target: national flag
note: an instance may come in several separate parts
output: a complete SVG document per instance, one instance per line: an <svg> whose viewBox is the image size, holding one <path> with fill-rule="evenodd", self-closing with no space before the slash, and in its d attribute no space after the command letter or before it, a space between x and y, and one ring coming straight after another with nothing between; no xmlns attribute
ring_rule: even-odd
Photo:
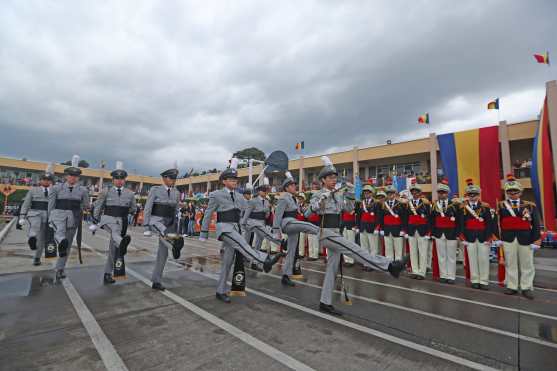
<svg viewBox="0 0 557 371"><path fill-rule="evenodd" d="M303 150L304 148L304 141L302 141L297 143L296 142L295 149L298 150Z"/></svg>
<svg viewBox="0 0 557 371"><path fill-rule="evenodd" d="M538 63L542 64L546 64L548 65L550 64L549 57L549 52L547 51L543 54L534 54L534 57Z"/></svg>
<svg viewBox="0 0 557 371"><path fill-rule="evenodd" d="M425 113L425 114L419 116L418 121L418 123L423 124L429 124L429 113Z"/></svg>
<svg viewBox="0 0 557 371"><path fill-rule="evenodd" d="M497 98L494 100L489 102L487 106L488 110L494 109L498 110L499 108L499 98Z"/></svg>

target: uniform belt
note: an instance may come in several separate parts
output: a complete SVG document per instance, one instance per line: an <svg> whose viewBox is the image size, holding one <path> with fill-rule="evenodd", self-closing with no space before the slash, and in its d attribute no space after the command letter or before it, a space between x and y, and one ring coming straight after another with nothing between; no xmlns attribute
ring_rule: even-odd
<svg viewBox="0 0 557 371"><path fill-rule="evenodd" d="M70 210L79 211L81 208L81 200L63 199L57 199L55 205L55 209L64 210Z"/></svg>
<svg viewBox="0 0 557 371"><path fill-rule="evenodd" d="M220 212L217 212L217 222L220 223L239 223L240 219L240 210L238 209L233 209L229 210Z"/></svg>
<svg viewBox="0 0 557 371"><path fill-rule="evenodd" d="M325 214L321 216L323 228L339 228L340 224L340 215L338 214Z"/></svg>
<svg viewBox="0 0 557 371"><path fill-rule="evenodd" d="M127 217L127 216L129 212L129 207L125 206L113 205L106 205L104 209L104 214L109 216L116 217Z"/></svg>
<svg viewBox="0 0 557 371"><path fill-rule="evenodd" d="M175 216L175 210L176 210L175 206L171 205L156 203L154 203L152 208L151 215L167 218L174 218Z"/></svg>
<svg viewBox="0 0 557 371"><path fill-rule="evenodd" d="M250 219L259 220L266 220L266 212L251 212L249 216Z"/></svg>
<svg viewBox="0 0 557 371"><path fill-rule="evenodd" d="M48 202L46 201L32 201L31 204L31 209L36 210L48 210Z"/></svg>
<svg viewBox="0 0 557 371"><path fill-rule="evenodd" d="M298 213L297 211L284 211L283 216L283 218L296 218Z"/></svg>

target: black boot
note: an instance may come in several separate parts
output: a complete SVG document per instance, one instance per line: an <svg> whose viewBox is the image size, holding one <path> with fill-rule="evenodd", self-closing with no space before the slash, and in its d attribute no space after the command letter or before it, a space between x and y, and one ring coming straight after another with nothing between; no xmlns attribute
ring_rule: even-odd
<svg viewBox="0 0 557 371"><path fill-rule="evenodd" d="M471 287L475 289L480 289L480 284L478 283L472 283Z"/></svg>
<svg viewBox="0 0 557 371"><path fill-rule="evenodd" d="M408 255L402 257L402 259L391 262L388 268L388 270L393 277L398 278L403 269L404 271L409 260L410 259Z"/></svg>
<svg viewBox="0 0 557 371"><path fill-rule="evenodd" d="M333 307L333 305L328 305L321 302L320 302L319 306L319 310L322 312L333 315L338 316L342 316L343 314L342 312Z"/></svg>
<svg viewBox="0 0 557 371"><path fill-rule="evenodd" d="M513 289L507 288L506 288L504 292L504 294L509 295L513 295L517 294L518 291Z"/></svg>
<svg viewBox="0 0 557 371"><path fill-rule="evenodd" d="M530 300L533 300L534 298L532 291L533 290L523 290L522 293L522 295L526 298Z"/></svg>
<svg viewBox="0 0 557 371"><path fill-rule="evenodd" d="M40 266L41 264L40 258L34 258L33 261L33 265L36 266Z"/></svg>
<svg viewBox="0 0 557 371"><path fill-rule="evenodd" d="M58 248L58 253L59 257L63 257L67 256L68 243L68 239L64 239L59 243Z"/></svg>
<svg viewBox="0 0 557 371"><path fill-rule="evenodd" d="M224 302L225 303L231 303L231 299L230 298L227 294L223 293L224 294L218 293L216 293L216 298L219 300Z"/></svg>
<svg viewBox="0 0 557 371"><path fill-rule="evenodd" d="M180 238L173 241L172 242L172 254L174 259L179 259L179 258L181 254L181 249L183 248L184 244L184 240L181 236Z"/></svg>
<svg viewBox="0 0 557 371"><path fill-rule="evenodd" d="M153 282L152 285L152 289L161 290L159 291L164 291L165 289L165 288L161 283L157 282Z"/></svg>
<svg viewBox="0 0 557 371"><path fill-rule="evenodd" d="M56 273L55 278L57 282L61 281L62 279L66 278L66 277L63 270L57 270Z"/></svg>
<svg viewBox="0 0 557 371"><path fill-rule="evenodd" d="M36 250L37 248L36 243L37 245L37 241L36 237L33 236L28 239L28 244L31 250Z"/></svg>
<svg viewBox="0 0 557 371"><path fill-rule="evenodd" d="M111 274L109 273L105 273L104 276L103 281L105 285L108 284L112 284L116 282L113 278Z"/></svg>
<svg viewBox="0 0 557 371"><path fill-rule="evenodd" d="M127 254L127 248L130 242L131 242L131 238L129 235L125 235L122 239L120 243L119 248L121 252L122 257L123 256Z"/></svg>
<svg viewBox="0 0 557 371"><path fill-rule="evenodd" d="M263 264L263 269L265 273L269 273L267 272L271 271L273 265L277 263L280 258L284 256L284 254L280 253L278 253L273 256L268 256L264 263Z"/></svg>
<svg viewBox="0 0 557 371"><path fill-rule="evenodd" d="M283 275L281 281L282 285L287 286L294 287L295 285L295 284L290 278L288 275Z"/></svg>

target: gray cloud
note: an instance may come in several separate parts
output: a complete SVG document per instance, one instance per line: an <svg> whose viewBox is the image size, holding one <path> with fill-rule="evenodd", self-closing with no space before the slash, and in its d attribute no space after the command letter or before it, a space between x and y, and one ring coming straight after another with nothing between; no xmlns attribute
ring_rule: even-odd
<svg viewBox="0 0 557 371"><path fill-rule="evenodd" d="M509 120L534 118L538 112L545 81L555 77L547 67L535 64L531 54L556 48L554 16L557 10L555 1L477 1L442 3L436 1L272 2L172 2L122 1L117 3L57 2L11 2L5 3L0 11L0 154L47 160L66 160L75 152L94 163L104 158L112 166L117 159L123 160L128 168L154 175L177 159L182 168L222 167L232 152L247 146L257 146L266 151L282 149L294 156L293 143L303 139L310 154L357 145L363 146L383 143L387 138L404 139L426 134L416 123L417 116L427 110L432 115L432 131L452 130L489 124L495 117L485 111L487 100L502 96L502 118Z"/></svg>

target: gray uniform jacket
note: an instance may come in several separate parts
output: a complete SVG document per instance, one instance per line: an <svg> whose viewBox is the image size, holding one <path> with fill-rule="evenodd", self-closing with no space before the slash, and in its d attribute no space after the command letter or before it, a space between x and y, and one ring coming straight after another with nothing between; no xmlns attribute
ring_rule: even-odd
<svg viewBox="0 0 557 371"><path fill-rule="evenodd" d="M265 213L265 219L269 217L270 213L270 204L268 200L259 196L253 198L247 202L247 208L246 208L242 218L241 225L246 225L249 227L253 225L265 226L265 220L257 219L253 219L249 217L253 213Z"/></svg>
<svg viewBox="0 0 557 371"><path fill-rule="evenodd" d="M273 230L276 231L283 228L288 222L292 220L296 220L296 217L284 217L285 212L298 212L298 205L295 196L285 191L280 197L277 204L273 221Z"/></svg>
<svg viewBox="0 0 557 371"><path fill-rule="evenodd" d="M172 187L169 194L166 186L162 185L151 187L145 206L144 213L144 226L154 226L156 223L160 223L167 227L171 226L175 221L179 205L179 193L175 187ZM172 217L164 217L152 215L153 205L156 204L168 205L174 208L174 212Z"/></svg>
<svg viewBox="0 0 557 371"><path fill-rule="evenodd" d="M99 196L97 200L94 204L94 209L93 216L95 220L99 221L99 228L107 224L115 224L122 225L122 218L103 214L104 210L106 206L120 206L129 207L128 214L134 214L137 209L135 197L134 193L130 190L125 188L121 188L121 196L118 195L117 187L112 187L109 189L105 189Z"/></svg>
<svg viewBox="0 0 557 371"><path fill-rule="evenodd" d="M350 212L354 210L354 201L346 200L341 193L337 192L332 193L325 189L321 189L313 194L310 203L311 211L320 215L327 214L339 214L343 211L347 211ZM321 195L328 192L329 192L328 196L323 202L323 209L322 206L321 199Z"/></svg>
<svg viewBox="0 0 557 371"><path fill-rule="evenodd" d="M231 191L225 188L218 190L210 193L208 206L205 212L201 228L200 237L207 238L209 226L213 212L222 212L234 209L238 209L241 211L246 210L248 206L248 202L239 192L235 191L232 192L233 196L231 196ZM222 233L236 231L238 232L239 223L217 222L216 228L217 240L221 235Z"/></svg>
<svg viewBox="0 0 557 371"><path fill-rule="evenodd" d="M42 223L46 223L48 210L32 209L32 202L40 202L48 204L48 198L45 196L43 187L32 187L26 195L20 211L20 217L40 217ZM49 196L52 191L52 187L48 187L48 192Z"/></svg>
<svg viewBox="0 0 557 371"><path fill-rule="evenodd" d="M87 188L77 184L71 188L66 181L64 183L54 185L49 195L49 203L48 208L49 220L57 225L65 222L67 228L75 228L80 220L76 220L72 210L63 210L55 208L57 200L80 200L80 210L82 211L89 207L89 194ZM75 217L80 216L76 214Z"/></svg>

